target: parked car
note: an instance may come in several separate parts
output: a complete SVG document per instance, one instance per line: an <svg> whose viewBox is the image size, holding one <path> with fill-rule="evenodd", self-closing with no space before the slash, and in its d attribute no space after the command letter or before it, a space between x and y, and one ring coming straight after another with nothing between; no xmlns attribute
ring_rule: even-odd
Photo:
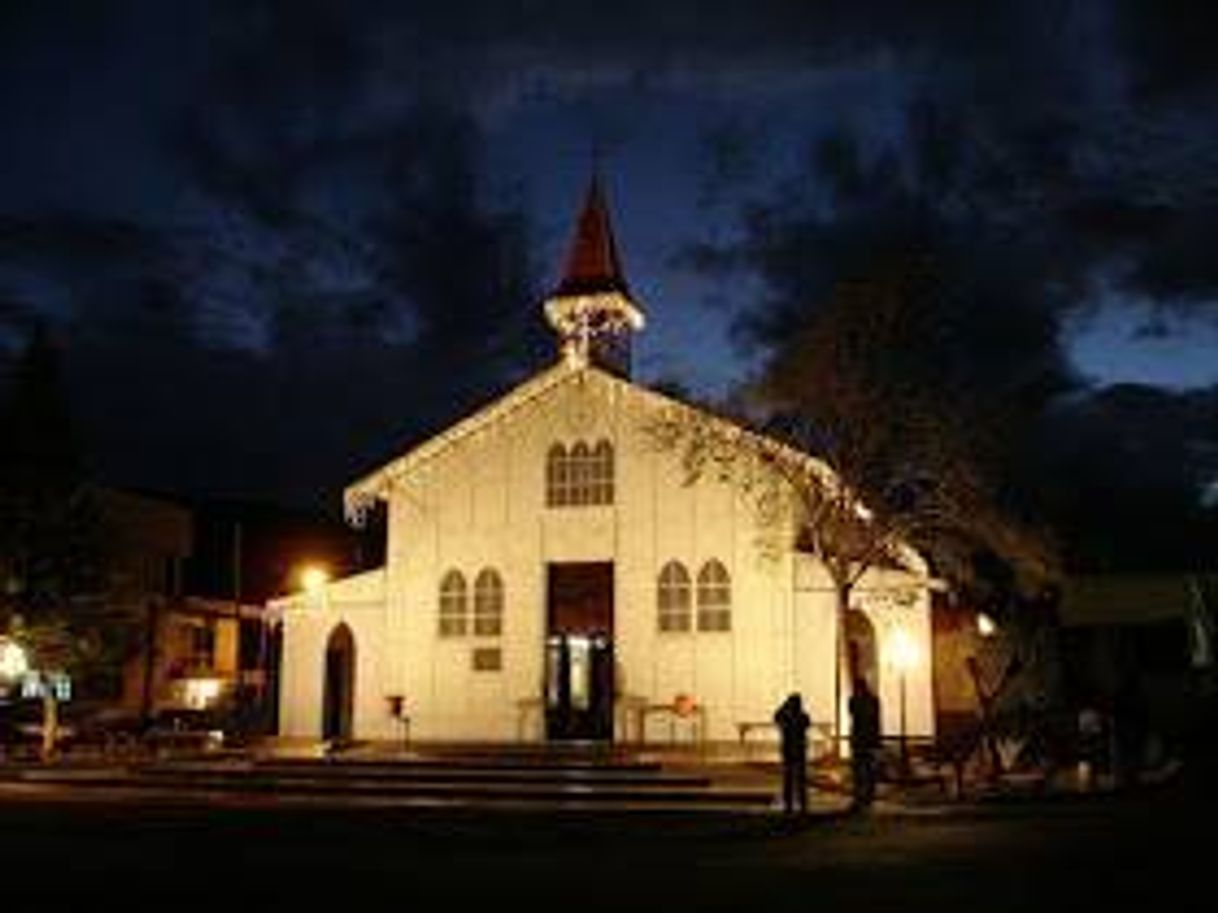
<svg viewBox="0 0 1218 913"><path fill-rule="evenodd" d="M216 711L185 708L166 708L157 712L150 727L144 733L143 742L156 750L176 750L199 751L214 750L224 745L224 719Z"/></svg>
<svg viewBox="0 0 1218 913"><path fill-rule="evenodd" d="M0 703L0 742L6 754L16 754L26 756L35 755L41 751L43 741L44 709L42 700L38 698L15 698ZM71 722L60 717L56 729L56 741L59 748L69 747L77 736L77 727Z"/></svg>

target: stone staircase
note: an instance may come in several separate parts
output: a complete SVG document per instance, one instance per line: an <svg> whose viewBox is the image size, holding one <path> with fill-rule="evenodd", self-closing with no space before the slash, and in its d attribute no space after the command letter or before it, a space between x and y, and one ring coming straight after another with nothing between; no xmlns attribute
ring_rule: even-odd
<svg viewBox="0 0 1218 913"><path fill-rule="evenodd" d="M44 768L26 782L118 789L156 797L304 800L333 804L456 805L662 809L766 810L773 804L774 783L726 775L713 765L663 763L611 747L573 746L454 746L381 755L351 752L319 757L277 756L169 759L86 772Z"/></svg>

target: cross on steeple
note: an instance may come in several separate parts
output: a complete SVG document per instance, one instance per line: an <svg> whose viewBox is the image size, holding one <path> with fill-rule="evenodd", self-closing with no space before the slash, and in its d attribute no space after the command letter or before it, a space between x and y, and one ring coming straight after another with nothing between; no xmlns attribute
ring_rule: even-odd
<svg viewBox="0 0 1218 913"><path fill-rule="evenodd" d="M630 295L614 239L604 192L599 174L593 173L560 281L545 302L546 317L558 334L563 357L574 363L591 363L624 376L630 373L630 334L644 326L644 316Z"/></svg>

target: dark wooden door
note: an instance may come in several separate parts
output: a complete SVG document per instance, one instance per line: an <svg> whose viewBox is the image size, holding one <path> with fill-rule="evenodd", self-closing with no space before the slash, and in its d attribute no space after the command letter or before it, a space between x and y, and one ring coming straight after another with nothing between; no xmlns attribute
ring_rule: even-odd
<svg viewBox="0 0 1218 913"><path fill-rule="evenodd" d="M613 735L613 564L581 562L550 565L548 571L548 627L546 645L546 675L545 690L547 737L556 740L610 740Z"/></svg>

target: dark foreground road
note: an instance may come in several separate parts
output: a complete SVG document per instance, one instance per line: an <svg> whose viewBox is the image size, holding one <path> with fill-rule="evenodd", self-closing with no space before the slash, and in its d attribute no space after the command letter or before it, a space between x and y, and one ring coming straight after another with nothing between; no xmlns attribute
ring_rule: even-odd
<svg viewBox="0 0 1218 913"><path fill-rule="evenodd" d="M823 819L796 830L769 816L716 814L611 814L423 809L244 808L231 801L211 807L119 801L105 795L0 797L0 856L6 909L335 909L374 909L619 910L1023 910L1148 910L1213 909L1218 869L1218 833L1207 796L1178 785L1152 794L994 808L938 816Z"/></svg>

